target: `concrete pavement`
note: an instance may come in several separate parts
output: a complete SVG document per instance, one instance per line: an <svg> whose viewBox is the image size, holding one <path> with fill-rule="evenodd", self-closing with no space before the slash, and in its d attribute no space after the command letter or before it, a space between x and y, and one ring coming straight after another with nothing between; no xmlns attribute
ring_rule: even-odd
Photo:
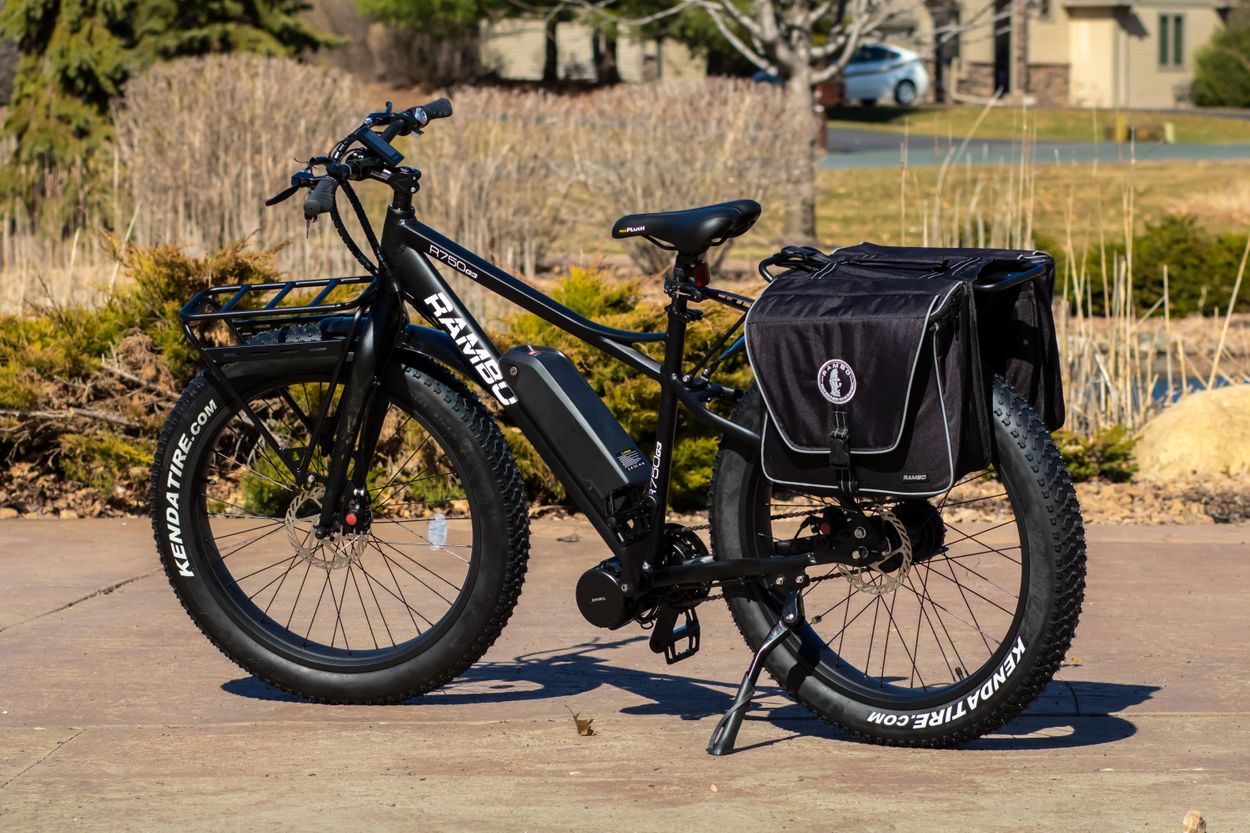
<svg viewBox="0 0 1250 833"><path fill-rule="evenodd" d="M252 679L217 653L186 619L157 567L145 521L0 521L0 830L584 830L1057 831L1177 831L1187 809L1202 809L1213 833L1250 830L1250 643L1250 529L1238 526L1091 529L1089 596L1071 662L1024 718L964 750L891 750L848 741L768 687L739 737L747 751L719 760L704 754L704 743L746 663L746 650L719 602L702 608L704 652L672 668L650 653L639 630L599 631L581 621L571 597L576 576L605 553L587 524L572 520L536 522L530 574L518 610L500 642L467 678L413 703L390 707L325 707L298 702ZM595 737L578 737L567 709L594 718Z"/></svg>

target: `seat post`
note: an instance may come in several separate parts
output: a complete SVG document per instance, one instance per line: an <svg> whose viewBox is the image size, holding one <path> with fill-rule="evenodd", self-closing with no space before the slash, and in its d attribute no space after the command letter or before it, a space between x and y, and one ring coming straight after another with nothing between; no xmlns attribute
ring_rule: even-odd
<svg viewBox="0 0 1250 833"><path fill-rule="evenodd" d="M673 267L666 279L664 290L676 303L683 287L693 287L695 272L700 262L700 256L678 253L675 259ZM681 297L681 311L685 313L685 297Z"/></svg>
<svg viewBox="0 0 1250 833"><path fill-rule="evenodd" d="M649 485L649 494L654 502L650 545L647 551L653 554L662 553L665 545L665 521L678 414L678 398L670 385L681 383L687 324L701 315L699 310L688 310L688 300L692 297L694 288L693 276L698 257L678 253L672 271L666 278L664 288L671 300L666 308L667 326L664 358L661 368L662 381L655 439L656 443L652 458L652 473ZM644 572L655 566L649 563L643 565Z"/></svg>

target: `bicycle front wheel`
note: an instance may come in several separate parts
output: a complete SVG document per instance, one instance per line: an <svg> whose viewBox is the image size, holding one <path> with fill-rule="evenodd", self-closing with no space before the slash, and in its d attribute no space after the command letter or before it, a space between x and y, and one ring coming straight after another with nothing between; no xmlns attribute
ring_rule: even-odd
<svg viewBox="0 0 1250 833"><path fill-rule="evenodd" d="M439 687L467 669L497 638L518 599L528 554L528 524L520 478L503 436L479 402L447 374L409 369L396 389L379 388L389 405L365 480L370 518L362 532L318 539L312 532L320 514L338 396L328 377L310 374L268 379L241 393L276 445L204 375L185 391L159 439L152 480L153 525L158 549L172 586L194 622L222 652L252 674L276 686L314 700L339 703L396 702ZM298 484L282 459L311 459L312 481Z"/></svg>

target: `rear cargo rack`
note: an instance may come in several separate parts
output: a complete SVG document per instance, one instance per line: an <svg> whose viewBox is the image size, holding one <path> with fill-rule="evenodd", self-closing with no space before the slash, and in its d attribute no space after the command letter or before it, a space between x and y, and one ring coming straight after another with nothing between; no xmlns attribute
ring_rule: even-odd
<svg viewBox="0 0 1250 833"><path fill-rule="evenodd" d="M992 293L1002 291L1042 277L1054 263L1049 255L1039 252L1013 260L997 260L990 264L994 271L978 276L971 284L976 291ZM770 283L779 276L770 271L772 267L792 268L805 267L814 272L834 261L831 256L811 247L786 247L776 254L762 260L758 266L759 274ZM902 269L939 271L960 266L971 261L956 261L953 267L948 257L931 261L899 259L873 256L845 262L868 264L875 266L889 266Z"/></svg>
<svg viewBox="0 0 1250 833"><path fill-rule="evenodd" d="M984 275L977 278L972 287L977 291L992 293L1001 291L1036 279L1043 276L1051 266L1052 262L1049 257L1043 258L1021 258L1021 264L1032 264L1023 270L1001 273L991 276Z"/></svg>
<svg viewBox="0 0 1250 833"><path fill-rule="evenodd" d="M207 288L196 294L181 310L180 317L185 322L216 320L236 321L246 319L319 317L359 307L368 293L374 279L367 275L213 287ZM321 288L320 292L309 302L287 306L281 304L293 290ZM362 290L353 300L328 302L327 298L339 287L360 286ZM238 306L250 296L264 295L274 293L261 307ZM227 294L230 298L223 304L218 303L219 299Z"/></svg>

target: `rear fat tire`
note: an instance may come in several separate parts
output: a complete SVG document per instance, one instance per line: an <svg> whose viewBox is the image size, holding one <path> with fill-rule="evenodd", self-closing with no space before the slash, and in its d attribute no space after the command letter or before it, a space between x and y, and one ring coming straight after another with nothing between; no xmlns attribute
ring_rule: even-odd
<svg viewBox="0 0 1250 833"><path fill-rule="evenodd" d="M438 432L440 441L463 467L458 473L464 483L472 481L478 497L472 509L481 522L474 539L480 541L476 570L466 603L439 638L415 655L386 666L362 671L302 665L256 641L225 608L210 583L215 581L203 547L193 535L197 477L193 477L211 442L193 443L186 453L185 475L174 495L182 519L183 545L171 542L165 513L172 504L167 485L173 453L187 432L211 439L236 410L205 373L193 380L177 403L159 439L152 471L151 513L158 554L173 589L195 624L218 649L243 669L274 686L317 702L375 704L401 701L441 687L470 668L498 638L519 597L528 560L529 528L522 482L505 439L478 399L450 374L434 366L419 369L409 368L389 392L393 399L402 397ZM256 386L258 391L280 379Z"/></svg>
<svg viewBox="0 0 1250 833"><path fill-rule="evenodd" d="M992 420L996 449L994 463L1017 489L1017 520L1026 537L1029 550L1026 608L1003 646L1023 640L1023 654L1006 649L973 676L978 686L988 683L1009 655L1013 666L1010 674L976 710L964 709L969 689L945 702L909 711L904 707L868 703L831 684L819 672L797 635L774 650L765 667L777 683L815 715L870 742L899 746L942 747L957 745L993 731L1025 709L1044 689L1060 666L1071 642L1081 610L1085 577L1085 546L1079 504L1062 458L1041 421L1023 399L1000 380L994 384ZM714 556L719 560L751 557L744 548L741 517L753 511L757 464L724 447L717 456L710 499ZM749 647L755 651L777 619L776 601L761 584L726 596L732 616ZM764 407L757 388L752 388L740 404L733 421L759 431ZM935 712L942 712L941 725L917 729Z"/></svg>

